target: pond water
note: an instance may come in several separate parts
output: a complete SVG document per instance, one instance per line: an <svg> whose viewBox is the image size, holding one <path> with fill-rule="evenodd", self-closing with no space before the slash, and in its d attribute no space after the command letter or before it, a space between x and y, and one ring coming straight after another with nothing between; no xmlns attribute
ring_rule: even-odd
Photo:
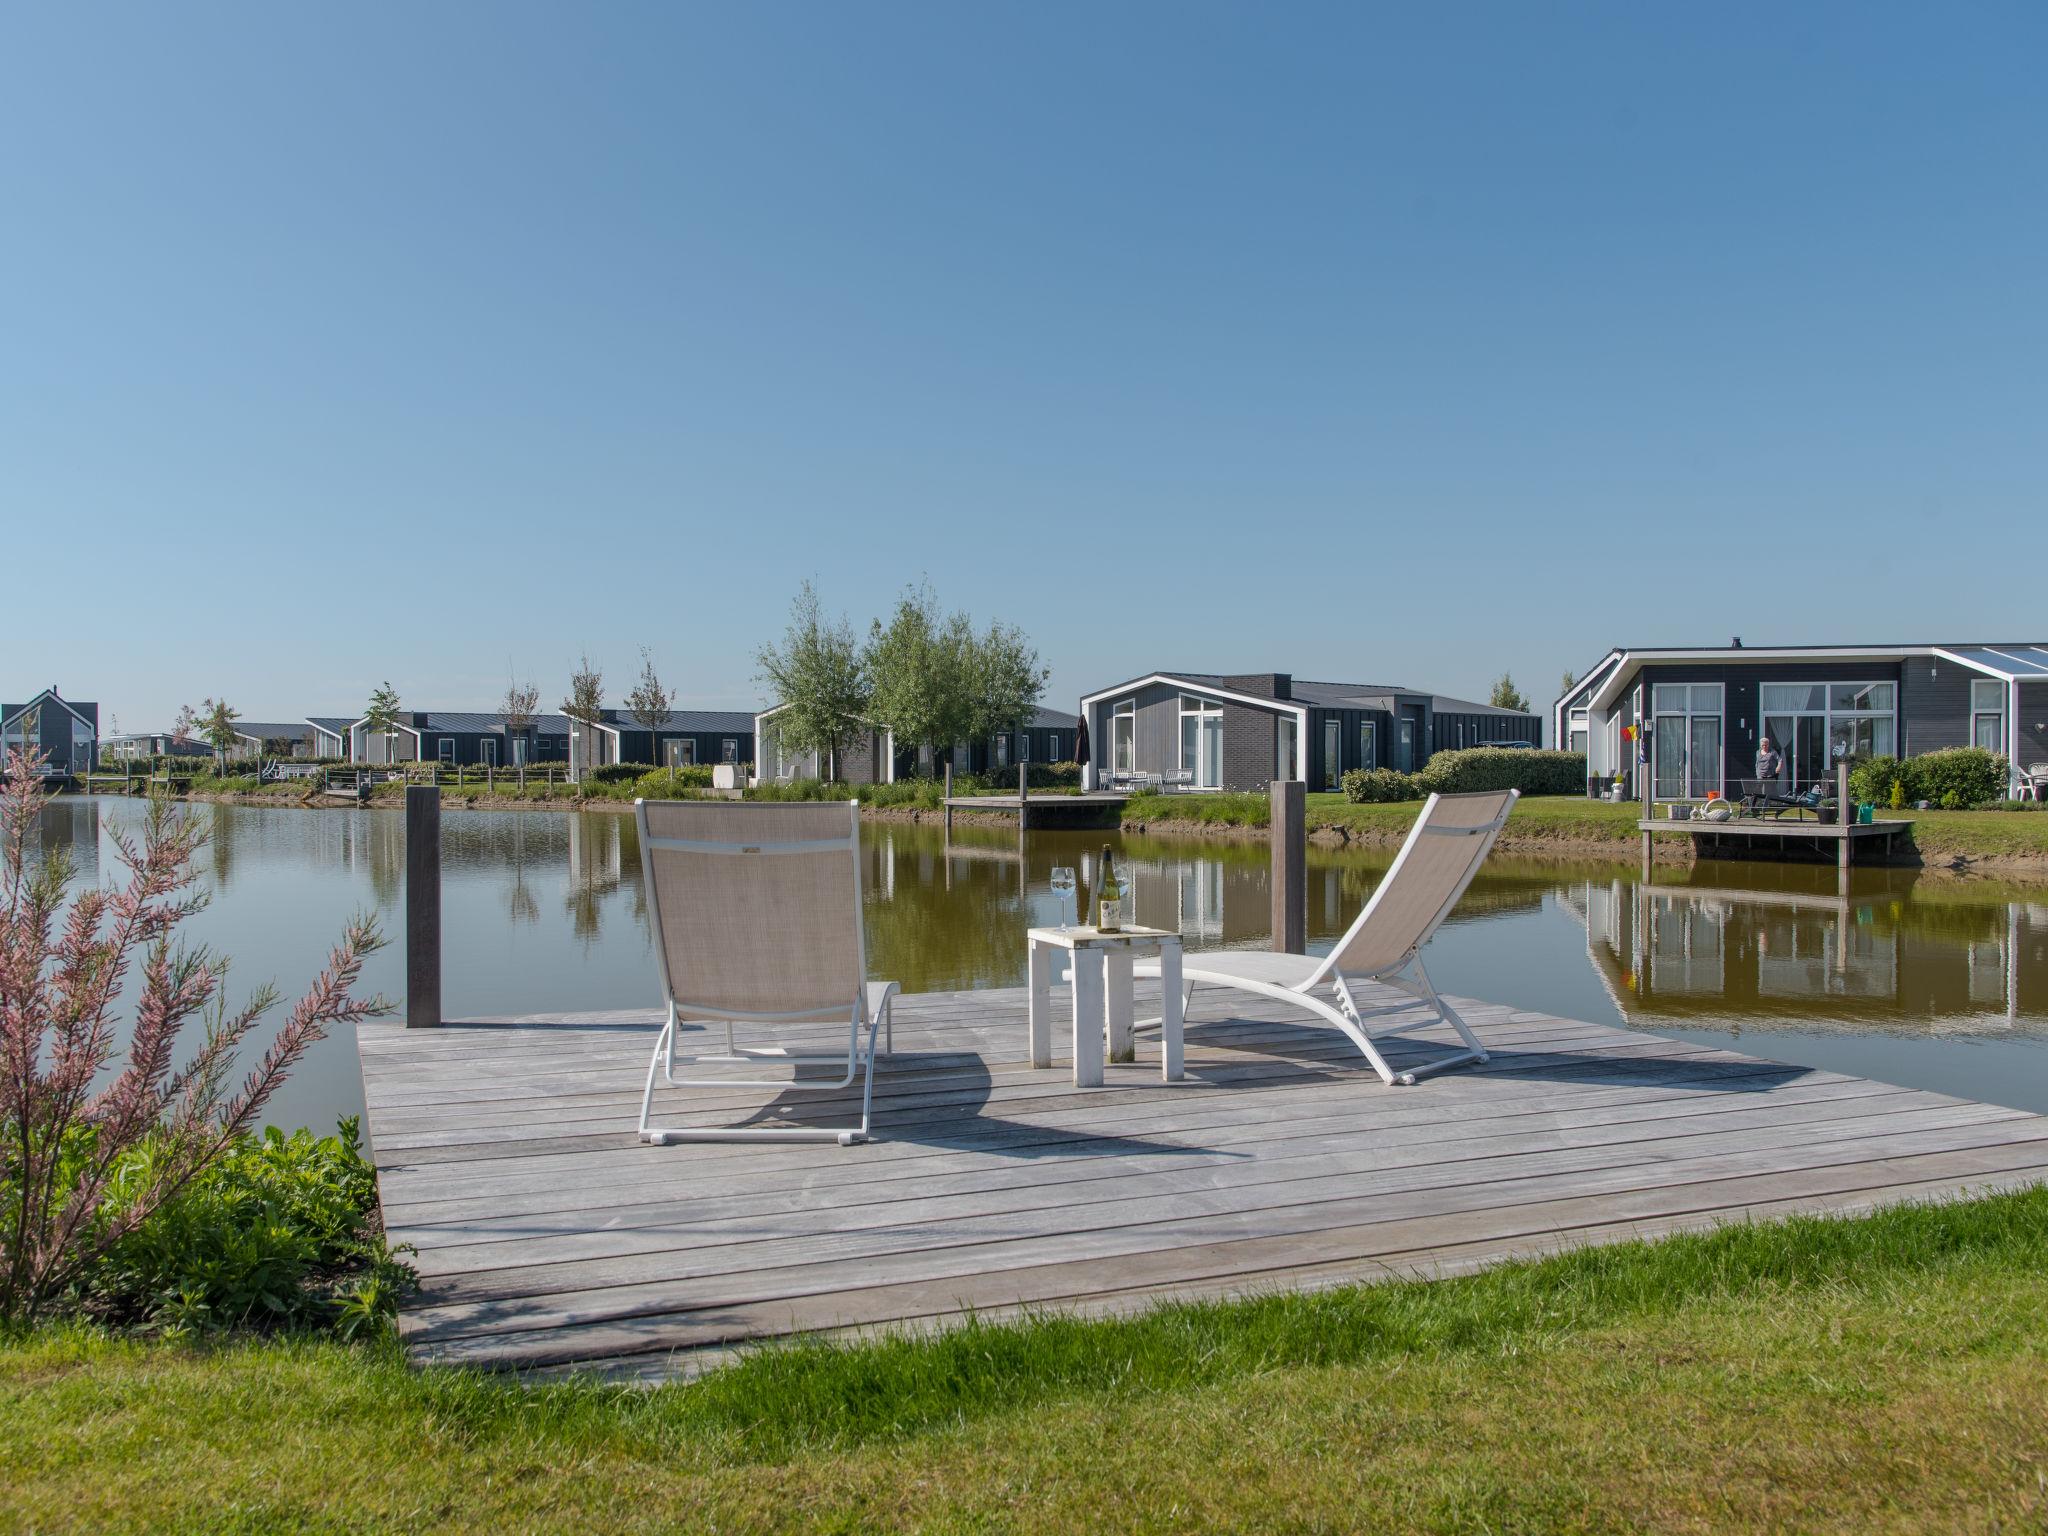
<svg viewBox="0 0 2048 1536"><path fill-rule="evenodd" d="M1619 863L1578 866L1493 858L1425 956L1443 991L1741 1049L1757 1055L2048 1112L2048 892L1916 876L1910 871L1856 871L1847 899L1837 896L1834 869L1745 863L1662 871L1650 887ZM960 829L949 847L936 826L884 822L864 829L870 971L915 991L1023 984L1025 927L1060 920L1049 879L1055 865L1078 869L1083 908L1106 840L1135 888L1137 921L1181 930L1191 947L1264 946L1271 936L1267 848L1097 833L1033 832L1020 849L1015 831ZM633 821L616 813L448 811L443 818L444 1011L448 1017L653 1006L658 1002ZM290 1002L312 977L352 911L377 909L394 941L400 936L404 840L402 811L192 806L211 834L203 863L214 899L189 932L233 957L232 996L273 978ZM322 1126L361 1107L361 1087L351 1038L323 1041L271 1107L273 1122ZM1327 947L1357 914L1392 855L1311 848L1307 919L1312 947ZM111 829L140 825L139 801L87 797L54 801L45 813L44 840L68 848L83 878L113 878ZM367 987L402 1001L402 956L396 941L366 968Z"/></svg>

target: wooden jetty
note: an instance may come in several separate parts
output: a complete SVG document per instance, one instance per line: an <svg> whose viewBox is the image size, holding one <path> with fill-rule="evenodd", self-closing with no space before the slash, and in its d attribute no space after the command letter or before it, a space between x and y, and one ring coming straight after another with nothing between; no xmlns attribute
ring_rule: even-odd
<svg viewBox="0 0 2048 1536"><path fill-rule="evenodd" d="M876 1142L851 1149L819 1144L643 1146L632 1129L658 1017L652 1012L485 1019L414 1029L378 1022L358 1031L369 1129L391 1239L416 1247L423 1288L401 1311L401 1331L413 1360L651 1379L703 1369L747 1342L806 1331L859 1332L1050 1307L1099 1315L1193 1297L1462 1271L1514 1257L1791 1212L1837 1212L2048 1182L2048 1117L1549 1015L1459 1000L1494 1059L1405 1089L1383 1088L1347 1041L1276 1002L1198 990L1187 1028L1187 1081L1164 1085L1147 1043L1100 1088L1076 1089L1067 1070L1029 1067L1022 988L904 996L875 1094ZM826 1094L790 1100L661 1089L664 1119L727 1123L846 1113Z"/></svg>
<svg viewBox="0 0 2048 1536"><path fill-rule="evenodd" d="M961 810L1018 815L1020 834L1033 825L1045 825L1049 820L1091 821L1107 813L1119 812L1130 796L1118 791L1043 791L1033 796L1028 789L1028 765L1018 766L1018 789L1015 794L961 795L953 794L953 770L949 763L944 770L942 801L944 830L951 832L955 810Z"/></svg>

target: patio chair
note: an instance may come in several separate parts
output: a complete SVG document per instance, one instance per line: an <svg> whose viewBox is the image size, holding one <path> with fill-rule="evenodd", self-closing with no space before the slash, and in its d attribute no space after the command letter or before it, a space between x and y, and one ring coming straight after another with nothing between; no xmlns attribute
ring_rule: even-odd
<svg viewBox="0 0 2048 1536"><path fill-rule="evenodd" d="M833 1141L849 1146L868 1137L877 1030L882 1030L884 1055L892 1049L894 982L870 982L865 975L857 803L785 804L635 801L645 890L667 1013L650 1062L640 1115L639 1137L655 1145L698 1140ZM673 1086L710 1089L759 1088L788 1093L841 1093L858 1077L863 1077L859 1125L831 1127L663 1127L650 1119L657 1075ZM683 1066L788 1064L792 1077L677 1077L676 1037L684 1021L723 1024L724 1052L682 1058ZM848 1032L843 1052L739 1045L735 1026L803 1026L843 1021ZM805 1080L794 1075L808 1063L831 1063L842 1069L837 1079Z"/></svg>
<svg viewBox="0 0 2048 1536"><path fill-rule="evenodd" d="M1487 1051L1454 1009L1434 991L1419 954L1467 888L1494 843L1520 792L1508 790L1466 795L1431 795L1394 861L1355 922L1326 957L1247 951L1197 952L1183 958L1183 984L1189 1000L1196 984L1214 985L1295 1003L1346 1033L1387 1085L1412 1085L1420 1076L1488 1058ZM1398 1071L1382 1055L1378 1042L1439 1023L1449 1024L1464 1048ZM1362 1009L1353 988L1370 981L1406 993L1411 1000ZM1425 1016L1378 1031L1368 1029L1368 1020L1426 1009ZM1134 974L1157 979L1159 963L1140 961Z"/></svg>
<svg viewBox="0 0 2048 1536"><path fill-rule="evenodd" d="M2031 799L2038 804L2044 801L2044 793L2048 793L2048 762L2037 762L2029 766L2017 776L2019 780L2013 796L2017 799Z"/></svg>

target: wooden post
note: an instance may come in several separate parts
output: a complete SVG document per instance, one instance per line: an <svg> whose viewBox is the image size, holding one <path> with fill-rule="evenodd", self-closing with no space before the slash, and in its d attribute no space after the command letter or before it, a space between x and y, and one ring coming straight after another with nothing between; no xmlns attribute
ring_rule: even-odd
<svg viewBox="0 0 2048 1536"><path fill-rule="evenodd" d="M953 766L950 759L944 764L943 789L943 832L949 839L953 822L953 808L951 803L953 795Z"/></svg>
<svg viewBox="0 0 2048 1536"><path fill-rule="evenodd" d="M1636 722L1636 738L1630 747L1636 754L1635 769L1638 775L1639 811L1641 821L1646 824L1641 834L1641 860L1642 878L1646 883L1653 878L1653 835L1647 828L1653 818L1654 802L1652 793L1653 779L1649 758L1654 752L1654 743L1645 744L1642 721Z"/></svg>
<svg viewBox="0 0 2048 1536"><path fill-rule="evenodd" d="M1851 855L1855 814L1849 791L1849 769L1846 761L1837 764L1837 823L1842 833L1838 846L1837 862L1839 875L1845 880L1852 861Z"/></svg>
<svg viewBox="0 0 2048 1536"><path fill-rule="evenodd" d="M1271 877L1272 897L1272 947L1276 952L1305 954L1305 784L1298 779L1272 780L1270 787Z"/></svg>
<svg viewBox="0 0 2048 1536"><path fill-rule="evenodd" d="M440 875L439 790L433 786L413 784L406 787L406 1027L433 1027L441 1024L441 882Z"/></svg>

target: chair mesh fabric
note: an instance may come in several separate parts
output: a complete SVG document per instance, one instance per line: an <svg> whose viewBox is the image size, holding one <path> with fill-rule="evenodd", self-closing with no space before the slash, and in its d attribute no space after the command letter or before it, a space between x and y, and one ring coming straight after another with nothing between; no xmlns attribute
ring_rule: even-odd
<svg viewBox="0 0 2048 1536"><path fill-rule="evenodd" d="M1501 817L1511 802L1510 791L1440 796L1411 831L1396 869L1392 870L1337 952L1337 968L1352 975L1370 975L1394 966L1427 938L1449 903L1488 852L1493 839L1485 834L1441 835L1430 828L1483 827Z"/></svg>
<svg viewBox="0 0 2048 1536"><path fill-rule="evenodd" d="M650 847L646 851L654 889L652 909L674 1002L684 1018L697 1011L791 1019L831 1014L845 1019L860 1005L865 971L860 939L857 810L850 804L775 804L656 802L644 806L650 839L677 838L744 849L771 849L773 845L832 840L835 846L817 851L724 853Z"/></svg>

